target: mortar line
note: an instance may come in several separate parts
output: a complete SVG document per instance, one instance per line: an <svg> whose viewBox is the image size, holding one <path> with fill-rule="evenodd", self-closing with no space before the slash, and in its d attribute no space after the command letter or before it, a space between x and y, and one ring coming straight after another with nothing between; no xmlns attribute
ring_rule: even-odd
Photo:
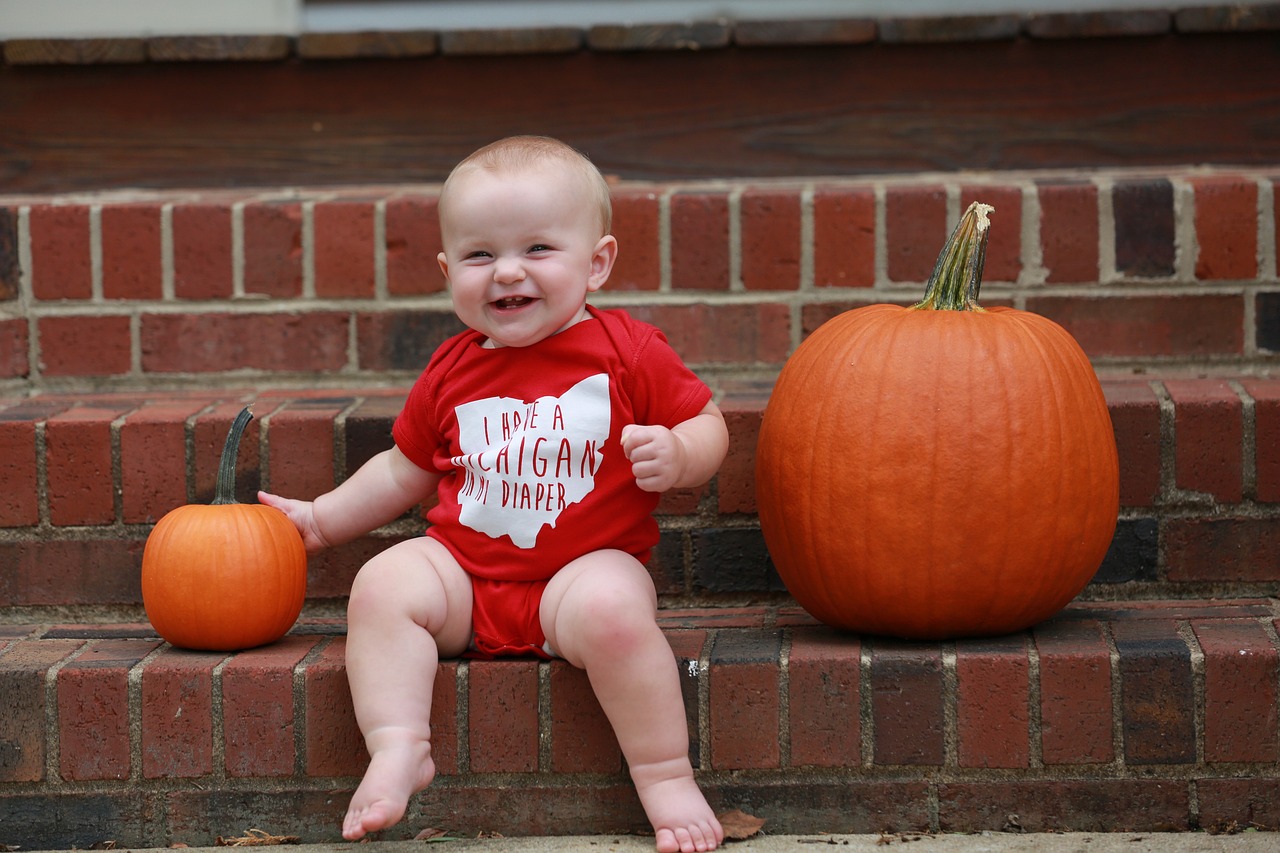
<svg viewBox="0 0 1280 853"><path fill-rule="evenodd" d="M85 642L76 650L51 666L45 671L44 700L45 731L44 735L45 755L44 773L47 779L58 780L62 779L60 764L61 751L58 706L58 677L62 669L87 653L94 643L90 640Z"/></svg>
<svg viewBox="0 0 1280 853"><path fill-rule="evenodd" d="M1123 773L1127 768L1125 759L1123 729L1123 686L1119 652L1110 622L1102 621L1101 626L1104 641L1108 649L1111 689L1111 710L1113 757L1113 767Z"/></svg>
<svg viewBox="0 0 1280 853"><path fill-rule="evenodd" d="M538 752L537 756L538 772L542 774L552 773L552 748L551 667L550 661L537 661L538 695L537 701L538 723Z"/></svg>
<svg viewBox="0 0 1280 853"><path fill-rule="evenodd" d="M1093 177L1092 183L1095 188L1097 196L1098 246L1098 268L1099 284L1104 286L1116 283L1122 279L1116 268L1115 222L1112 192L1114 187L1114 179L1108 175Z"/></svg>
<svg viewBox="0 0 1280 853"><path fill-rule="evenodd" d="M957 652L955 642L948 642L943 645L942 654L943 741L944 751L942 768L959 768L959 738L958 710L959 694Z"/></svg>
<svg viewBox="0 0 1280 853"><path fill-rule="evenodd" d="M861 741L860 747L862 768L871 769L875 763L874 741L875 737L874 710L872 683L872 654L869 643L864 640L860 644L859 667L859 710Z"/></svg>
<svg viewBox="0 0 1280 853"><path fill-rule="evenodd" d="M782 629L779 656L778 702L779 712L778 732L779 750L779 768L790 768L792 764L790 730L790 680L789 663L792 639L792 632L788 629Z"/></svg>
<svg viewBox="0 0 1280 853"><path fill-rule="evenodd" d="M171 201L161 204L160 212L161 285L161 301L171 302L176 299L175 249L173 227L173 211L174 205Z"/></svg>
<svg viewBox="0 0 1280 853"><path fill-rule="evenodd" d="M1193 707L1193 728L1195 759L1195 766L1205 767L1205 700L1206 678L1204 653L1188 620L1182 619L1177 622L1177 633L1189 649L1192 673ZM1189 822L1192 826L1199 826L1201 817L1197 783L1194 777L1188 780L1188 800Z"/></svg>
<svg viewBox="0 0 1280 853"><path fill-rule="evenodd" d="M1040 661L1038 649L1033 634L1029 633L1024 637L1024 649L1028 662L1028 727L1029 749L1028 759L1029 769L1044 769L1043 750L1042 688L1040 678Z"/></svg>
<svg viewBox="0 0 1280 853"><path fill-rule="evenodd" d="M236 201L231 206L231 231L232 297L234 301L245 297L245 268L244 201Z"/></svg>
<svg viewBox="0 0 1280 853"><path fill-rule="evenodd" d="M89 223L91 282L91 302L96 304L103 302L103 251L101 217L102 211L102 204L91 204L89 208Z"/></svg>
<svg viewBox="0 0 1280 853"><path fill-rule="evenodd" d="M315 644L293 668L291 680L294 760L293 764L295 777L305 778L307 774L307 747L308 729L306 693L306 676L309 669L334 641L334 637L324 637L322 641Z"/></svg>

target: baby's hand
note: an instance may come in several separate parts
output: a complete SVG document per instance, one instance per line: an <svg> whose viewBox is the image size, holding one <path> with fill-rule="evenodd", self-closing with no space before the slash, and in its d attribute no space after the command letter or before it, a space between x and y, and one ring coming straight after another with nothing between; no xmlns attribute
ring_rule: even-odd
<svg viewBox="0 0 1280 853"><path fill-rule="evenodd" d="M632 465L632 471L638 486L643 490L651 492L663 492L673 487L684 471L686 454L684 444L670 429L660 426L632 424L623 428L621 442L624 453Z"/></svg>
<svg viewBox="0 0 1280 853"><path fill-rule="evenodd" d="M274 508L284 513L295 526L301 534L307 553L316 553L328 547L328 543L320 532L315 522L313 503L309 501L302 501L280 497L260 490L257 495L260 503Z"/></svg>

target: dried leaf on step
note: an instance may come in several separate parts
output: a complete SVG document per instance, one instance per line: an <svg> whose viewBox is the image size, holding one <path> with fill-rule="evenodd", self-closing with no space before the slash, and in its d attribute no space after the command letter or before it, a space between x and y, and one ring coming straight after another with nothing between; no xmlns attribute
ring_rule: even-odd
<svg viewBox="0 0 1280 853"><path fill-rule="evenodd" d="M215 841L215 846L239 847L254 846L268 846L300 844L300 838L296 836L276 836L259 829L249 829L244 836L233 838L223 838L219 836Z"/></svg>
<svg viewBox="0 0 1280 853"><path fill-rule="evenodd" d="M745 840L759 833L767 821L735 809L717 816L724 831L726 839L737 840Z"/></svg>

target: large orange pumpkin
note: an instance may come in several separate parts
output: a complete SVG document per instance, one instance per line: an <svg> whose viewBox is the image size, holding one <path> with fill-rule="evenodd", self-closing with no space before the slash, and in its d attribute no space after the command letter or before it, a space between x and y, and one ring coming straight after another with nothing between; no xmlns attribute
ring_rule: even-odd
<svg viewBox="0 0 1280 853"><path fill-rule="evenodd" d="M798 347L781 372L764 415L758 444L756 477L760 522L770 555L793 598L822 622L859 632L923 639L1000 634L1022 630L1052 615L1073 599L1096 573L1114 533L1118 509L1118 461L1109 412L1091 363L1075 341L1060 325L1030 312L977 305L991 207L974 204L967 210L940 257L923 302L911 307L879 304L848 311L823 324Z"/></svg>
<svg viewBox="0 0 1280 853"><path fill-rule="evenodd" d="M175 646L192 649L226 651L256 647L278 640L294 625L305 600L307 559L302 539L292 522L281 511L261 504L240 504L235 501L235 467L241 435L252 415L246 407L231 426L220 460L214 504L178 506L159 520L148 537L142 560L142 594L147 616L160 636Z"/></svg>

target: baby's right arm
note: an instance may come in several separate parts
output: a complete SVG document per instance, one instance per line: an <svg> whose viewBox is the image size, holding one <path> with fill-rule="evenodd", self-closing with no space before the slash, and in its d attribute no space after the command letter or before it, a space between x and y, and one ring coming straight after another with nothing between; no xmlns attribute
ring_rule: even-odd
<svg viewBox="0 0 1280 853"><path fill-rule="evenodd" d="M309 552L348 542L397 518L410 508L434 493L440 476L419 467L394 446L371 459L339 486L309 502L290 499L259 491L259 501L285 513L298 529Z"/></svg>

